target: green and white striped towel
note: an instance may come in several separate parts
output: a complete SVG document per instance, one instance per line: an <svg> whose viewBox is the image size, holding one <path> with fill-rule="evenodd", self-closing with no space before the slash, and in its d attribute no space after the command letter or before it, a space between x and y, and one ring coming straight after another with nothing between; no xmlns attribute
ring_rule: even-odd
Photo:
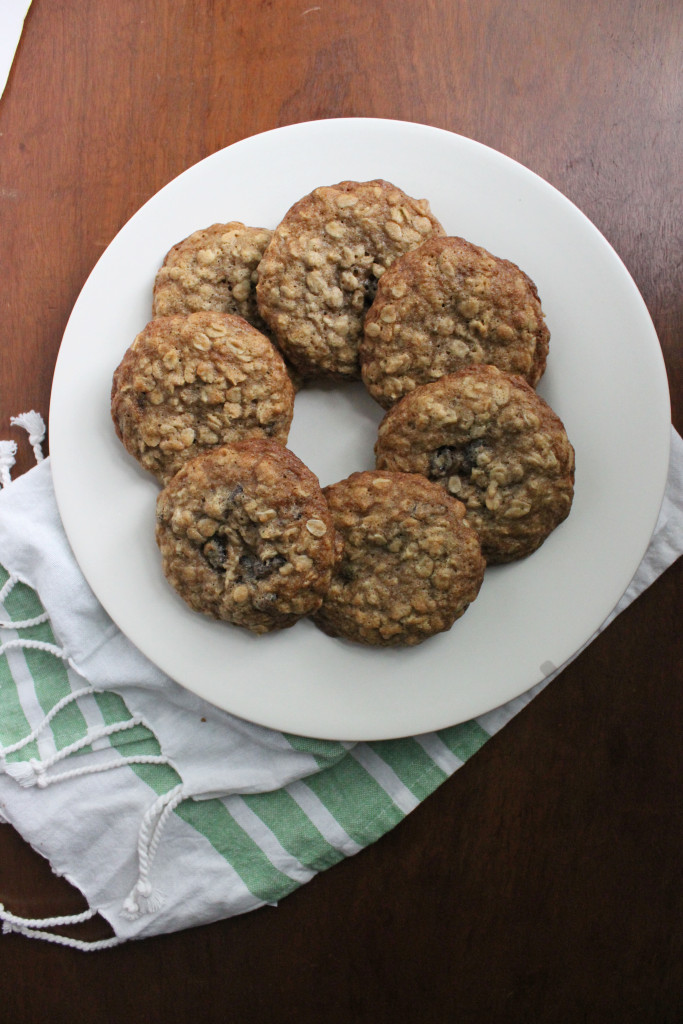
<svg viewBox="0 0 683 1024"><path fill-rule="evenodd" d="M48 458L13 483L8 478L12 452L0 448L0 620L0 814L84 894L91 910L75 917L26 920L0 906L3 928L88 950L214 921L277 902L318 873L379 839L446 780L550 681L550 677L512 703L472 721L426 735L393 741L340 743L287 735L239 720L203 702L160 673L118 632L84 582L59 522ZM672 458L667 493L652 544L633 582L610 620L683 552L683 441L672 431ZM116 937L93 944L62 936L58 927L85 920L98 912L110 922ZM36 420L17 419L29 432L40 460L40 435Z"/></svg>

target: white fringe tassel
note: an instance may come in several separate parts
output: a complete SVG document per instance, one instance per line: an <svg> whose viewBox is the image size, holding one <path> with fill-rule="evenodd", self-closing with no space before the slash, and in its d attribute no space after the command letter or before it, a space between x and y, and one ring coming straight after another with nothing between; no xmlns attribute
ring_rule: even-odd
<svg viewBox="0 0 683 1024"><path fill-rule="evenodd" d="M17 444L15 441L10 441L2 440L0 443L0 486L7 487L11 482L10 470L14 465L16 460Z"/></svg>
<svg viewBox="0 0 683 1024"><path fill-rule="evenodd" d="M45 422L42 417L38 412L31 410L10 419L11 425L20 427L27 431L29 435L29 442L32 446L36 462L41 462L44 457L42 449L42 444L45 438L46 430Z"/></svg>
<svg viewBox="0 0 683 1024"><path fill-rule="evenodd" d="M157 799L148 810L143 819L138 838L139 873L137 881L123 905L121 913L132 921L142 915L155 913L163 906L165 899L163 893L153 887L149 879L151 868L166 822L177 806L186 798L183 784L181 783Z"/></svg>
<svg viewBox="0 0 683 1024"><path fill-rule="evenodd" d="M46 434L46 426L42 416L35 409L10 418L10 425L19 427L25 430L29 436L29 442L32 446L36 463L43 461L44 455L42 447ZM10 470L16 464L17 442L10 440L0 440L0 487L7 487L12 481Z"/></svg>

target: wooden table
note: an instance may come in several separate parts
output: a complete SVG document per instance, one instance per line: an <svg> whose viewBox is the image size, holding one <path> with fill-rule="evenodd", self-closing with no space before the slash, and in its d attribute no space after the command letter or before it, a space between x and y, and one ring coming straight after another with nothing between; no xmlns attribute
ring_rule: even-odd
<svg viewBox="0 0 683 1024"><path fill-rule="evenodd" d="M289 0L113 0L34 0L0 110L0 263L2 274L0 365L0 435L19 441L18 473L33 464L25 433L9 426L10 415L32 408L48 413L52 372L67 318L87 275L117 231L146 199L190 164L237 140L274 127L311 119L359 115L419 121L467 135L522 162L561 190L589 216L620 254L644 296L660 338L670 379L675 426L682 428L681 148L683 11L679 0L478 0L343 0L315 5ZM0 938L2 1019L14 1022L108 1021L371 1022L671 1022L683 1020L681 839L682 697L679 565L669 570L540 696L402 824L376 845L320 876L280 905L215 925L88 955L13 936ZM84 903L6 825L0 828L0 899L13 911L31 916L80 910ZM107 934L96 921L91 936Z"/></svg>

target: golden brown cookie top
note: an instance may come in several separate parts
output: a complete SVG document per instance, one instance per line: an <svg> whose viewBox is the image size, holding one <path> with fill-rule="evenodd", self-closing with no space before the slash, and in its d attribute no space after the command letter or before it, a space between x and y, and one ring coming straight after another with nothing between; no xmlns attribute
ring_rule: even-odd
<svg viewBox="0 0 683 1024"><path fill-rule="evenodd" d="M111 400L112 417L119 437L130 454L164 483L188 460L220 444L252 436L269 437L285 445L293 414L294 392L282 358L268 339L239 316L208 311L153 319L137 336L114 373Z"/></svg>
<svg viewBox="0 0 683 1024"><path fill-rule="evenodd" d="M171 248L156 276L153 294L153 317L209 310L239 315L261 331L265 326L258 312L255 289L258 278L258 267L264 250L270 240L272 232L264 228L246 226L242 222L235 221L226 223L218 223L194 232Z"/></svg>
<svg viewBox="0 0 683 1024"><path fill-rule="evenodd" d="M523 377L535 387L545 370L550 337L535 284L517 265L459 237L432 237L417 249L398 258L380 279L375 299L366 316L360 354L363 381L372 395L386 409L415 388L470 364L490 364Z"/></svg>
<svg viewBox="0 0 683 1024"><path fill-rule="evenodd" d="M476 535L465 519L465 507L437 485L417 475L365 470L324 489L335 527L343 539L343 551L335 566L330 587L314 620L327 633L365 644L387 646L414 645L443 630L447 630L477 596L486 568Z"/></svg>
<svg viewBox="0 0 683 1024"><path fill-rule="evenodd" d="M156 539L161 552L163 572L175 590L195 610L261 634L289 626L317 609L328 586L338 544L332 520L316 476L288 449L270 440L252 439L217 448L188 462L160 493L157 503Z"/></svg>
<svg viewBox="0 0 683 1024"><path fill-rule="evenodd" d="M359 377L358 348L366 310L373 300L378 279L397 257L421 244L431 235L444 233L425 200L415 200L392 184L380 179L367 182L348 181L316 189L292 206L274 232L260 265L257 292L259 311L288 359L305 376L350 379Z"/></svg>
<svg viewBox="0 0 683 1024"><path fill-rule="evenodd" d="M511 561L534 552L569 513L573 499L574 453L561 420L524 379L506 374L495 367L484 365L469 367L417 388L392 407L381 422L375 449L378 468L420 474L436 483L466 505L468 519L480 538L483 554L489 564Z"/></svg>

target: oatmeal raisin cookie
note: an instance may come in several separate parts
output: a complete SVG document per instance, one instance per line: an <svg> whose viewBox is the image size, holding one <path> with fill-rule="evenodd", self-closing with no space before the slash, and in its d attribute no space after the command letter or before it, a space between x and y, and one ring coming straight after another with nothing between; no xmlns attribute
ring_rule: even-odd
<svg viewBox="0 0 683 1024"><path fill-rule="evenodd" d="M304 377L359 378L358 349L365 313L373 299L378 279L397 257L416 247L432 235L445 233L424 200L416 200L383 179L366 182L345 181L333 186L318 188L291 207L275 230L260 265L257 292L259 310L286 357Z"/></svg>
<svg viewBox="0 0 683 1024"><path fill-rule="evenodd" d="M156 276L153 294L153 317L210 310L239 315L263 332L265 326L258 312L255 290L260 260L272 234L269 229L247 226L240 222L216 223L207 228L194 232L171 248Z"/></svg>
<svg viewBox="0 0 683 1024"><path fill-rule="evenodd" d="M288 449L270 440L250 439L214 449L189 461L162 490L157 501L156 540L161 552L163 571L168 581L192 609L260 634L288 627L318 608L328 587L338 541L317 477Z"/></svg>
<svg viewBox="0 0 683 1024"><path fill-rule="evenodd" d="M130 454L164 483L189 459L217 445L252 436L269 437L285 445L293 416L294 390L283 360L269 340L239 316L209 311L155 318L136 338L113 375L111 410L117 434Z"/></svg>
<svg viewBox="0 0 683 1024"><path fill-rule="evenodd" d="M470 364L492 364L509 373L521 375L535 388L544 372L549 346L549 335L535 283L513 262L495 257L486 250L459 237L432 237L417 249L398 258L379 281L376 297L366 316L360 358L363 381L374 398L386 409L415 388Z"/></svg>
<svg viewBox="0 0 683 1024"><path fill-rule="evenodd" d="M313 621L328 634L370 645L386 646L415 645L452 626L478 594L486 568L476 535L465 519L465 507L433 483L417 475L366 470L324 489L336 529L343 537L343 551L336 564L329 589Z"/></svg>
<svg viewBox="0 0 683 1024"><path fill-rule="evenodd" d="M569 514L573 498L574 472L574 451L559 417L525 380L488 365L470 367L416 388L388 411L380 425L375 449L377 468L421 474L464 503L468 519L480 538L482 550L488 564L508 562L532 553Z"/></svg>

